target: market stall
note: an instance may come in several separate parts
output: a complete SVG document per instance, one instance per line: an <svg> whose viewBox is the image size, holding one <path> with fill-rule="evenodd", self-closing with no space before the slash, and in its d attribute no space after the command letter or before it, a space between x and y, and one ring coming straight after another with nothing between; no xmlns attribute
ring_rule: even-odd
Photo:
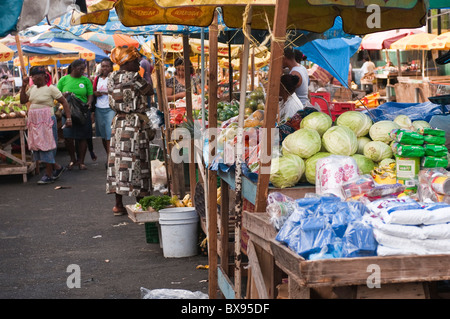
<svg viewBox="0 0 450 319"><path fill-rule="evenodd" d="M276 297L274 288L283 275L279 272L275 273L276 265L289 275L292 286L300 290L305 281L298 273L296 263L276 249L288 249L278 241L274 247L271 241L277 235L271 219L267 217L268 199L276 194L287 195L295 201L310 198L322 198L329 190L321 189L323 179L317 177L324 172L317 169L319 161L330 161L333 165L339 163L332 156L343 156L347 162L336 168L336 174L347 165L355 172L363 171L370 175L372 179L390 177L391 167L374 170L382 160L398 161L393 158L394 153L388 145L395 138L387 139L393 129L400 129L404 121L409 128L414 124L401 117L383 125L374 125L372 115L361 112L344 112L334 121L325 117L325 112L314 112L307 122L312 122L309 127L302 127L281 146L290 151L276 158L270 151L275 144L269 137L268 132L263 130L258 138L259 144L275 161L263 161L256 150L256 156L259 169L250 173L264 172L257 175L257 180L245 170L244 164L238 156L235 169L211 169L210 165L219 153L220 137L214 139L211 134L207 136L209 156L204 174L207 213L204 226L208 236L210 298L216 298L218 289L228 298L242 298L242 278L248 278L248 296L253 297ZM265 98L264 116L258 111L253 117L244 118L244 112L240 112L235 125L236 132L230 134L233 146L242 147L245 154L245 142L241 144L242 129L259 127L274 129L277 115L279 80L281 73L281 61L289 1L277 1L274 14L274 20L271 51L269 82ZM210 54L208 114L208 128L218 128L217 73L217 57ZM306 162L315 156L324 148L327 156L313 158L317 162L309 168L315 172L308 174L315 184L298 185L306 170ZM278 176L272 173L271 162L280 162L284 156L297 164L295 169L302 174L288 174L293 165L278 166ZM217 50L217 26L214 22L210 27L210 52ZM347 267L347 261L354 262L359 258L345 260L342 264L340 257L329 262L336 267ZM221 177L221 198L219 212L217 197L217 176ZM251 10L244 12L247 18L244 29L248 31L252 22ZM328 262L308 262L308 264L301 263L301 267L311 266L307 270L315 268L318 264L327 266ZM412 275L397 278L398 282L421 281ZM423 280L440 280L449 276L446 272L441 275L423 277ZM339 280L335 283L331 282L330 286L342 286L349 285L350 281ZM247 256L251 267L248 273L243 269L243 261ZM233 268L230 269L230 244L234 245ZM239 108L243 110L245 106L245 94L241 94ZM324 282L328 280L321 278L319 273L318 278L308 279L312 282ZM304 131L314 135L314 144L304 135ZM359 188L356 195L353 188L348 189L353 196L364 194ZM360 277L354 278L353 285L362 285ZM405 181L394 189L405 191ZM244 55L242 70L249 69L245 64L248 60ZM233 190L237 198L235 202L229 201ZM248 216L254 216L259 222L248 222ZM160 86L159 96L164 97L164 86ZM382 284L396 281L391 279L383 279ZM245 125L248 118L256 125ZM219 129L229 129L222 123ZM309 141L308 146L302 145L303 141ZM241 75L244 84L246 72ZM359 145L361 153L355 156ZM315 195L303 198L311 192ZM265 217L270 223L262 223ZM245 243L246 233L250 239ZM160 69L159 74L162 80L163 74ZM242 213L245 218L242 226ZM305 114L302 122L309 116ZM321 132L319 126L325 126ZM292 151L294 155L286 155ZM231 218L234 225L230 226ZM300 152L307 150L308 154ZM335 193L335 198L341 200ZM334 267L330 272L335 272ZM370 180L364 180L370 184Z"/></svg>

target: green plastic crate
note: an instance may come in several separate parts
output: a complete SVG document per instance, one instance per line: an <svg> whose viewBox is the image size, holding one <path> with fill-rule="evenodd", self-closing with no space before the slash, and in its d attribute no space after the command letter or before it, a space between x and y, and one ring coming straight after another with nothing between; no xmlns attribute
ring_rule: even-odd
<svg viewBox="0 0 450 319"><path fill-rule="evenodd" d="M159 243L159 234L158 227L156 223L157 222L148 222L144 224L146 225L145 226L146 242L149 243Z"/></svg>

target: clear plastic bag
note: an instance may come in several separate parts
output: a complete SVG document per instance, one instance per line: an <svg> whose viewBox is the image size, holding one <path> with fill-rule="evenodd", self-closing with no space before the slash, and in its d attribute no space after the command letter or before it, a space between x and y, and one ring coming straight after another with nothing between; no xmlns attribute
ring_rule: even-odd
<svg viewBox="0 0 450 319"><path fill-rule="evenodd" d="M342 257L357 257L372 256L376 255L377 243L375 239L373 234L373 230L371 226L363 222L355 222L349 224L347 228L346 232L343 238Z"/></svg>
<svg viewBox="0 0 450 319"><path fill-rule="evenodd" d="M156 289L150 290L146 288L141 287L141 299L209 299L208 295L199 291L192 292L192 291L180 289Z"/></svg>

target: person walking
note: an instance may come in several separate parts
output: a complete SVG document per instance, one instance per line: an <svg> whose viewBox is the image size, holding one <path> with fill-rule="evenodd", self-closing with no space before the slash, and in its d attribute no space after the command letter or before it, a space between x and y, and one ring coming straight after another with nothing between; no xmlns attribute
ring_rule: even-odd
<svg viewBox="0 0 450 319"><path fill-rule="evenodd" d="M113 62L120 66L119 70L111 72L108 79L108 91L110 95L110 107L118 114L113 118L107 173L106 194L115 194L115 205L112 213L117 216L126 214L126 210L123 204L122 196L135 196L137 202L142 198L151 194L151 180L150 157L149 151L150 143L155 134L155 130L151 129L148 117L145 113L147 109L147 95L153 95L152 86L139 75L139 66L140 55L135 47L120 46L113 49L110 57Z"/></svg>
<svg viewBox="0 0 450 319"><path fill-rule="evenodd" d="M93 86L94 92L94 96L96 97L95 108L95 122L96 136L102 137L102 143L108 158L109 156L111 133L111 129L112 121L116 113L110 106L108 91L108 77L113 70L113 62L108 58L106 58L101 61L101 65L98 76L94 80Z"/></svg>
<svg viewBox="0 0 450 319"><path fill-rule="evenodd" d="M53 85L47 85L48 77L44 66L35 66L30 69L30 75L34 84L29 88L29 77L24 74L23 81L23 85L20 91L20 102L23 104L30 102L27 121L28 135L28 147L32 152L34 161L38 161L46 163L45 175L38 181L39 185L52 183L61 176L64 171L64 167L58 164L55 160L58 136L57 131L57 122L54 113L54 99L63 105L66 116L66 127L70 128L72 124L70 109L67 101L58 88Z"/></svg>
<svg viewBox="0 0 450 319"><path fill-rule="evenodd" d="M86 170L87 168L84 162L87 149L87 139L92 138L92 125L91 112L93 97L93 86L91 80L87 77L83 75L86 67L86 62L82 59L78 59L71 63L68 69L68 74L60 79L57 85L58 89L62 92L65 97L72 93L83 102L87 104L89 108L87 120L84 125L74 124L70 127L66 126L63 130L65 144L70 156L70 163L67 168L71 170L74 166L78 166L80 170ZM63 125L67 122L64 116L62 120ZM76 147L78 152L78 159L76 156Z"/></svg>

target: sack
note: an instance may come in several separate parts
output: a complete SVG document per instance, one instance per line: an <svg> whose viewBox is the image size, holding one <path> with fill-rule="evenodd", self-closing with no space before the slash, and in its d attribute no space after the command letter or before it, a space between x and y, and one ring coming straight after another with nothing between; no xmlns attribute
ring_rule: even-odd
<svg viewBox="0 0 450 319"><path fill-rule="evenodd" d="M83 126L86 122L88 119L88 113L89 109L88 105L75 96L73 93L69 93L69 94L66 99L69 105L71 113L71 116L73 124L79 125ZM66 117L64 110L62 112L62 116Z"/></svg>

